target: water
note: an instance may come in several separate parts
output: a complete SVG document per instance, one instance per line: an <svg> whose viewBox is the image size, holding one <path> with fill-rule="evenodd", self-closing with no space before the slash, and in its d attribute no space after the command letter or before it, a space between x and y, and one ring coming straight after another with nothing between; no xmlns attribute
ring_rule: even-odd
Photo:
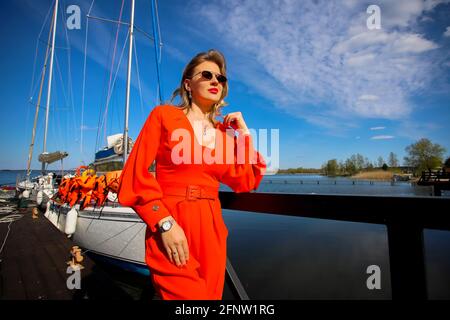
<svg viewBox="0 0 450 320"><path fill-rule="evenodd" d="M1 170L0 173L0 186L5 185L15 185L17 177L19 177L19 181L25 179L26 175L26 170ZM35 171L31 171L30 177L33 178L38 176L42 174L40 170L33 170ZM50 170L49 172L55 172L59 174L61 172L59 171L54 171Z"/></svg>
<svg viewBox="0 0 450 320"><path fill-rule="evenodd" d="M391 291L386 226L307 218L245 213L241 211L223 210L224 218L229 230L228 245L228 256L251 299L390 299L392 295ZM330 178L317 175L281 175L277 176L265 176L257 192L286 193L353 194L412 196L430 196L432 190L428 187L415 186L407 182L374 182L354 180L347 178ZM433 299L450 299L450 231L424 230L425 250L429 297ZM143 297L148 290L149 279L138 278L111 268L110 273L117 283L126 289L134 300ZM381 272L381 290L367 290L366 281L369 276L366 271L369 265L377 265ZM1 171L0 176L0 184L15 181L17 174L25 171ZM221 185L221 190L230 190L227 186ZM231 298L228 292L223 297ZM34 176L40 173L34 171Z"/></svg>
<svg viewBox="0 0 450 320"><path fill-rule="evenodd" d="M258 192L277 192L281 193L326 194L341 194L364 195L379 195L402 196L432 196L432 191L431 187L417 186L409 182L398 182L392 183L388 181L378 181L360 180L343 177L330 177L318 175L277 175L273 176L265 176L261 182Z"/></svg>
<svg viewBox="0 0 450 320"><path fill-rule="evenodd" d="M228 255L250 297L254 299L343 299L391 299L392 295L390 280L387 231L385 225L379 225L297 217L277 216L228 210L223 210L224 218L229 230L228 247ZM316 175L265 176L257 192L378 195L401 196L431 196L431 188L419 186L406 182L375 182L355 180L347 178L332 178ZM428 296L432 299L450 299L450 231L424 230L426 268L428 284ZM367 268L372 265L379 266L381 274L381 290L368 290L366 283L368 277ZM230 191L228 187L222 186L223 190Z"/></svg>
<svg viewBox="0 0 450 320"><path fill-rule="evenodd" d="M354 194L402 196L432 196L432 192L431 187L416 186L409 182L373 182L365 180L356 180L344 177L338 177L334 178L318 175L276 175L272 176L264 176L257 192L278 193L329 194ZM26 170L6 170L0 171L0 185L10 184L15 185L17 175L25 178ZM40 175L40 170L31 171L31 178ZM221 184L221 190L232 191L226 186ZM449 192L444 192L443 196L450 196Z"/></svg>

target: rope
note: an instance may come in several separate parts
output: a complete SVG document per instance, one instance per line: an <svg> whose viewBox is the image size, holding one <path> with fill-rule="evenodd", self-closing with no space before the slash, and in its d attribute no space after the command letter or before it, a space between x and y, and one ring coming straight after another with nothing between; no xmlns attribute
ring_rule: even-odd
<svg viewBox="0 0 450 320"><path fill-rule="evenodd" d="M9 235L11 230L11 227L12 223L22 218L23 216L24 215L17 214L13 214L3 218L0 218L0 223L9 223L8 228L8 230L1 247L0 250L0 254L1 254L3 250Z"/></svg>

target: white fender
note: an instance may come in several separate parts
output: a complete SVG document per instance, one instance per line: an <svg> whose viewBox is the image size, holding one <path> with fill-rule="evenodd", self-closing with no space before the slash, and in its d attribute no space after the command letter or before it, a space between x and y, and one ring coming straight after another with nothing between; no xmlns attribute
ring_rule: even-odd
<svg viewBox="0 0 450 320"><path fill-rule="evenodd" d="M28 199L30 195L30 194L29 190L24 190L22 194L23 198Z"/></svg>
<svg viewBox="0 0 450 320"><path fill-rule="evenodd" d="M42 191L38 191L36 198L36 201L37 205L41 205L42 203L43 197L43 193Z"/></svg>
<svg viewBox="0 0 450 320"><path fill-rule="evenodd" d="M78 213L78 212L74 207L67 213L66 220L65 228L65 232L67 235L71 235L75 233L77 221Z"/></svg>
<svg viewBox="0 0 450 320"><path fill-rule="evenodd" d="M107 197L108 200L112 202L114 202L118 201L117 196L117 194L110 191L109 190Z"/></svg>
<svg viewBox="0 0 450 320"><path fill-rule="evenodd" d="M49 218L50 210L50 208L51 204L49 200L46 205L46 209L45 214L44 214L46 218Z"/></svg>
<svg viewBox="0 0 450 320"><path fill-rule="evenodd" d="M55 211L51 210L49 210L49 213L48 218L51 223L55 226L57 226L58 216L58 215Z"/></svg>

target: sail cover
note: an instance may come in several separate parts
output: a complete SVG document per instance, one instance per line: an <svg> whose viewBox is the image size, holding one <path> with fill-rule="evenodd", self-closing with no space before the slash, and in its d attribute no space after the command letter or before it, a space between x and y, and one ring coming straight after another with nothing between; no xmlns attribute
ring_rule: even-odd
<svg viewBox="0 0 450 320"><path fill-rule="evenodd" d="M49 164L62 159L68 156L68 154L67 152L55 151L57 152L48 153L44 153L40 154L38 159L40 162Z"/></svg>

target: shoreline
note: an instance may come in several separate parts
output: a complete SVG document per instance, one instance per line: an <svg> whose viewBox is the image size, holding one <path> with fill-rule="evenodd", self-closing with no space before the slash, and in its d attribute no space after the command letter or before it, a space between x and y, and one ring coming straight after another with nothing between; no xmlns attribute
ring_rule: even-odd
<svg viewBox="0 0 450 320"><path fill-rule="evenodd" d="M277 173L274 175L289 175L293 176L312 175L318 175L330 178L347 178L357 180L362 180L383 181L387 181L389 182L394 180L394 176L408 176L410 175L395 172L391 171L377 170L371 170L373 171L360 172L356 174L352 175L340 175L328 176L323 173ZM420 179L416 177L412 177L405 181L415 182Z"/></svg>

